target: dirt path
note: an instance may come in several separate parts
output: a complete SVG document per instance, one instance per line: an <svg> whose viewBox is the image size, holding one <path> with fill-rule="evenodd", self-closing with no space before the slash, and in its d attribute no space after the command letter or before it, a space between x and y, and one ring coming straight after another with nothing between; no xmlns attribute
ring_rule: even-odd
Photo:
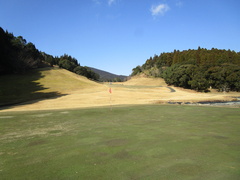
<svg viewBox="0 0 240 180"><path fill-rule="evenodd" d="M176 90L171 87L166 87L169 89L170 89L171 92L176 92Z"/></svg>

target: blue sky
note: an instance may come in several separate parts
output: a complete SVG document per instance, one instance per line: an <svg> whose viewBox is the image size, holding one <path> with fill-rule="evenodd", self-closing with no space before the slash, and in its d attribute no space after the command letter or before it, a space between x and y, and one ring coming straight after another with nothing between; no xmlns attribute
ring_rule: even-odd
<svg viewBox="0 0 240 180"><path fill-rule="evenodd" d="M158 55L163 52L171 52L175 49L179 50L196 49L200 46L204 48L211 49L212 47L222 49L230 49L236 51L240 51L240 0L0 0L0 25L3 29L13 33L16 36L22 36L29 42L34 43L37 48L42 51L55 56L59 56L65 53L75 57L79 61L81 65L93 67L121 75L129 75L134 67L141 65L151 56Z"/></svg>

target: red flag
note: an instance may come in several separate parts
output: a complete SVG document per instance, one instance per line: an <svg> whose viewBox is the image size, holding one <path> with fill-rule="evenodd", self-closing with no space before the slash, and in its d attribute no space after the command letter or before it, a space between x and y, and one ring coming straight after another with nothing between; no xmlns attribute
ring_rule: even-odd
<svg viewBox="0 0 240 180"><path fill-rule="evenodd" d="M110 87L109 89L109 93L112 93L112 91Z"/></svg>

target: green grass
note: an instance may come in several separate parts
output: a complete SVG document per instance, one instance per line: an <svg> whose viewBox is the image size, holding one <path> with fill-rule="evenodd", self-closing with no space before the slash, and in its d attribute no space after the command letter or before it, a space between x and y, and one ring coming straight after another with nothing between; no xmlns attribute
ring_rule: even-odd
<svg viewBox="0 0 240 180"><path fill-rule="evenodd" d="M142 106L114 107L112 111L107 108L80 109L48 111L16 112L0 112L0 179L105 179L162 179L173 180L204 179L213 180L240 179L240 110L235 108L201 107L193 106L150 105Z"/></svg>

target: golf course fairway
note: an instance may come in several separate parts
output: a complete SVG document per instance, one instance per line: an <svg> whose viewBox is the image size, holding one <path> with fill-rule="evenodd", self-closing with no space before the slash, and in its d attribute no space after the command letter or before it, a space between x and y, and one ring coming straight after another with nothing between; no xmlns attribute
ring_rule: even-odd
<svg viewBox="0 0 240 180"><path fill-rule="evenodd" d="M59 179L95 179L102 180L144 179L155 180L161 179L174 180L202 179L213 180L235 180L240 179L240 113L239 108L205 107L193 106L159 105L137 105L133 106L113 106L112 110L108 107L52 110L36 111L0 112L0 176L1 180L14 179L42 179L46 180Z"/></svg>

